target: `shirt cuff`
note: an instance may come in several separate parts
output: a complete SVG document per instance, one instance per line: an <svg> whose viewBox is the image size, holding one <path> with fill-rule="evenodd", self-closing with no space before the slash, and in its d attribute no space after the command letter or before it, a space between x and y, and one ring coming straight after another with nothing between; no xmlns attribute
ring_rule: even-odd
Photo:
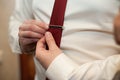
<svg viewBox="0 0 120 80"><path fill-rule="evenodd" d="M68 80L69 76L72 72L73 70L74 72L74 68L75 69L80 66L78 66L78 65L69 58L63 53L61 54L55 58L53 62L51 63L46 72L47 77L51 80Z"/></svg>

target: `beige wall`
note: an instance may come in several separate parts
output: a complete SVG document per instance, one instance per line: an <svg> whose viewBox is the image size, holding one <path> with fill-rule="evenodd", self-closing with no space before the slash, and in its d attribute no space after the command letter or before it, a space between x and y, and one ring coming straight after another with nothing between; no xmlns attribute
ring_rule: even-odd
<svg viewBox="0 0 120 80"><path fill-rule="evenodd" d="M3 54L2 55L2 62L0 64L0 80L20 80L19 77L19 59L17 55L12 53L9 46L8 41L8 26L9 16L11 15L14 5L14 0L0 0L0 52L2 49Z"/></svg>

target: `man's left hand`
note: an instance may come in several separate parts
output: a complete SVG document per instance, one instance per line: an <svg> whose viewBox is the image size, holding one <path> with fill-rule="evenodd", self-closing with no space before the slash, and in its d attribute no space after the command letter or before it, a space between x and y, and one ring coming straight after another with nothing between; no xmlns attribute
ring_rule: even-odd
<svg viewBox="0 0 120 80"><path fill-rule="evenodd" d="M51 63L62 51L58 48L52 35L50 32L46 32L44 37L38 41L36 49L36 56L35 54L36 57L45 69L47 69ZM46 43L48 46L48 51L46 48Z"/></svg>

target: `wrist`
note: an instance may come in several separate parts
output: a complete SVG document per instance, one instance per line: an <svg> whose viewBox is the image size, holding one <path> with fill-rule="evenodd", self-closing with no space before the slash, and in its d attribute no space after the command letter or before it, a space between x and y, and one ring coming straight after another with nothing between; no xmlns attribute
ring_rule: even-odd
<svg viewBox="0 0 120 80"><path fill-rule="evenodd" d="M24 45L20 40L19 38L19 43L20 49L22 53L26 54L30 53L28 54L34 54L35 53L36 45L37 42L32 43L30 44Z"/></svg>

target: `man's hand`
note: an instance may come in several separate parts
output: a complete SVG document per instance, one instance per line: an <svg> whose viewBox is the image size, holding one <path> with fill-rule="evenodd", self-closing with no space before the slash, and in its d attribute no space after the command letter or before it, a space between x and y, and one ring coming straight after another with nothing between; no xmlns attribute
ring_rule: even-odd
<svg viewBox="0 0 120 80"><path fill-rule="evenodd" d="M48 28L48 25L42 22L35 20L30 20L26 21L20 26L19 31L19 41L21 49L24 53L29 53L35 50L36 44L39 39L42 38Z"/></svg>
<svg viewBox="0 0 120 80"><path fill-rule="evenodd" d="M35 54L36 57L43 66L46 70L47 69L51 63L61 52L61 51L57 46L51 33L50 32L46 32L45 35L45 37L44 37L38 41L36 49L36 56ZM46 50L46 46L44 45L47 43L49 50Z"/></svg>
<svg viewBox="0 0 120 80"><path fill-rule="evenodd" d="M116 43L120 45L120 11L119 13L116 17L114 21L114 31Z"/></svg>

